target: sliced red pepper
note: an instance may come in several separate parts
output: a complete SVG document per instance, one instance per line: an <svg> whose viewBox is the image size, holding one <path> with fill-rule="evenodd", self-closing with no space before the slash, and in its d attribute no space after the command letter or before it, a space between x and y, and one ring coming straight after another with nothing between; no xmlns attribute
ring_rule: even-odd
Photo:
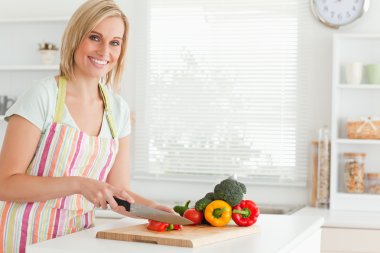
<svg viewBox="0 0 380 253"><path fill-rule="evenodd" d="M242 200L239 204L233 207L232 216L232 218L237 225L242 226L249 226L253 225L257 221L259 214L259 209L253 201L249 200Z"/></svg>
<svg viewBox="0 0 380 253"><path fill-rule="evenodd" d="M149 222L147 226L147 229L154 231L163 232L161 231L166 231L166 230L169 226L169 224L168 223L160 222L152 220L149 220Z"/></svg>
<svg viewBox="0 0 380 253"><path fill-rule="evenodd" d="M172 229L177 230L182 230L183 226L182 228L182 225L174 224L174 228Z"/></svg>
<svg viewBox="0 0 380 253"><path fill-rule="evenodd" d="M167 231L176 230L180 230L182 229L182 225L170 224L162 222L151 220L149 220L149 222L147 226L147 229L154 231L162 232Z"/></svg>

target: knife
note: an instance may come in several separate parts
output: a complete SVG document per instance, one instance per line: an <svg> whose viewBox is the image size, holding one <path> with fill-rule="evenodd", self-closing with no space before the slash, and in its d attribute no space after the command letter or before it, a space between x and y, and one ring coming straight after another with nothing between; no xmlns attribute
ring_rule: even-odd
<svg viewBox="0 0 380 253"><path fill-rule="evenodd" d="M133 214L138 217L153 220L167 223L171 224L188 225L190 225L194 223L190 220L175 214L152 208L136 203L132 203L132 204L125 200L120 199L116 197L114 197L115 200L119 206L124 206L125 210Z"/></svg>

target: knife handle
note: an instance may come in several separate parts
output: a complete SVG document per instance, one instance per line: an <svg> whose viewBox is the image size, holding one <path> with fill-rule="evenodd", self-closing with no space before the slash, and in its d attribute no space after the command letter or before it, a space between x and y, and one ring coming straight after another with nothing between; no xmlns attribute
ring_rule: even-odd
<svg viewBox="0 0 380 253"><path fill-rule="evenodd" d="M123 206L126 210L126 211L130 211L130 207L131 205L128 201L120 199L116 197L114 197L115 200L119 206Z"/></svg>

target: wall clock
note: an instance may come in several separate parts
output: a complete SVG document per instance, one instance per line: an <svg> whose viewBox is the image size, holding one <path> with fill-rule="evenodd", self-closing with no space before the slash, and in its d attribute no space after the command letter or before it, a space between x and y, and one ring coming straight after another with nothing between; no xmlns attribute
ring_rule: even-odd
<svg viewBox="0 0 380 253"><path fill-rule="evenodd" d="M353 22L362 16L368 9L370 0L311 0L311 6L313 14L324 24L330 27L335 28L349 24Z"/></svg>

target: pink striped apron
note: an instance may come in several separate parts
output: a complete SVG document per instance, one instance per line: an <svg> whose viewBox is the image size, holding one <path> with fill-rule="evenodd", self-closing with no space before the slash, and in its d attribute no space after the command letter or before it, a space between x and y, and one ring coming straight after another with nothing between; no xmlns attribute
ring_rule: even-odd
<svg viewBox="0 0 380 253"><path fill-rule="evenodd" d="M65 103L66 89L66 78L59 77L58 93L54 120L42 135L36 152L26 172L27 175L49 177L80 176L105 181L115 159L118 149L118 140L115 134L112 117L110 113L107 95L100 84L99 88L103 98L107 121L113 138L102 138L88 135L78 129L61 123L62 116ZM26 245L39 242L72 233L92 226L94 219L94 205L80 194L73 195L41 202L20 203L10 202L0 202L0 252L8 253L13 252L25 252Z"/></svg>

